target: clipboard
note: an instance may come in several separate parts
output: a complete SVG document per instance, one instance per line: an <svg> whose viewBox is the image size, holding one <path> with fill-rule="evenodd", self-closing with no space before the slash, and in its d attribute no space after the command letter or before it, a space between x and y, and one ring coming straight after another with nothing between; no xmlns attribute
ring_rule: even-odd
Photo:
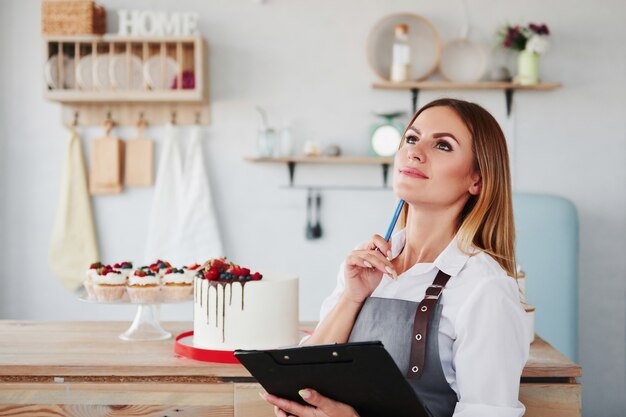
<svg viewBox="0 0 626 417"><path fill-rule="evenodd" d="M374 341L268 350L235 350L235 356L263 387L268 393L303 404L308 405L298 394L299 389L311 388L323 395L351 406L363 417L379 417L383 416L406 417L428 417L429 413L424 408L410 385L380 341Z"/></svg>

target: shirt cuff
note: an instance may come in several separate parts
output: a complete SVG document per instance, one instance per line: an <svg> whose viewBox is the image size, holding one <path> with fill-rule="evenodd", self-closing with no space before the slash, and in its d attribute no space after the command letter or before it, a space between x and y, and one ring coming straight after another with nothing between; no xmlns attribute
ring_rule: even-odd
<svg viewBox="0 0 626 417"><path fill-rule="evenodd" d="M495 406L483 404L476 404L460 402L457 402L453 416L454 417L522 417L525 412L525 407L519 400L516 407Z"/></svg>

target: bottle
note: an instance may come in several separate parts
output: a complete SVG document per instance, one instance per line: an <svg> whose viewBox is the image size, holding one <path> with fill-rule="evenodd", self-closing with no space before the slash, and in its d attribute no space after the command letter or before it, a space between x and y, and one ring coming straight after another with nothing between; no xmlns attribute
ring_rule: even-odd
<svg viewBox="0 0 626 417"><path fill-rule="evenodd" d="M286 121L282 127L280 131L279 150L279 156L288 157L293 155L293 143L291 131L290 126Z"/></svg>
<svg viewBox="0 0 626 417"><path fill-rule="evenodd" d="M393 44L391 72L390 80L393 82L399 82L408 81L410 78L410 49L408 41L408 24L396 24L394 28L395 39Z"/></svg>
<svg viewBox="0 0 626 417"><path fill-rule="evenodd" d="M275 131L271 128L263 128L258 131L257 138L257 152L259 157L266 158L270 158L275 156Z"/></svg>

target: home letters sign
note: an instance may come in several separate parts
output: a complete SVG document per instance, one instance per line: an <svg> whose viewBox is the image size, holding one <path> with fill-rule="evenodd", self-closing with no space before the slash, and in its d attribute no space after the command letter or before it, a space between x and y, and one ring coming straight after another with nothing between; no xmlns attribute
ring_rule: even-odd
<svg viewBox="0 0 626 417"><path fill-rule="evenodd" d="M128 10L118 10L119 26L118 34L121 36L189 36L197 34L198 13L190 12L185 13L177 12L171 13L150 11Z"/></svg>

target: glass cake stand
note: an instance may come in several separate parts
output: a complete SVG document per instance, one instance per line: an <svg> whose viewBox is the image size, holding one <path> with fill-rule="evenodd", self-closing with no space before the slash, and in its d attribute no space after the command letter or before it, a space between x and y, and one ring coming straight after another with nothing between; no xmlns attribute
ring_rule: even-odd
<svg viewBox="0 0 626 417"><path fill-rule="evenodd" d="M99 301L95 299L88 298L87 294L85 293L78 297L80 301L97 304L135 305L138 307L133 321L128 329L119 335L120 339L128 341L148 341L165 340L171 338L172 334L164 329L161 325L159 319L159 312L156 308L162 304L177 304L192 301L192 298L181 300L163 300L156 303L144 304L146 303L134 303L130 301L127 294L120 301Z"/></svg>

